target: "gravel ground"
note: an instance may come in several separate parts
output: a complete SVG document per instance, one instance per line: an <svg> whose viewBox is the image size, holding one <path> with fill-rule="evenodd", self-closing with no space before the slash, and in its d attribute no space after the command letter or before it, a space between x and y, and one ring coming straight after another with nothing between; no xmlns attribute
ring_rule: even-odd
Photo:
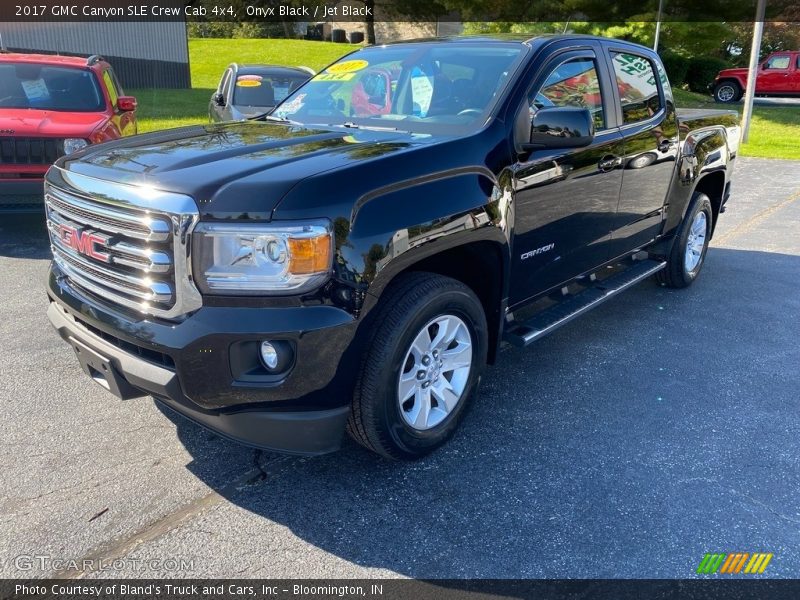
<svg viewBox="0 0 800 600"><path fill-rule="evenodd" d="M63 560L127 558L124 569L103 571L103 576L314 577L632 577L679 578L691 576L705 552L773 552L767 576L800 578L800 370L800 235L800 162L739 158L733 197L716 233L701 279L689 290L671 291L647 281L525 350L506 348L485 378L478 399L453 442L432 456L413 464L388 464L347 441L342 452L315 459L287 458L246 449L219 438L144 399L121 402L86 379L71 352L47 323L44 287L48 250L40 217L3 217L0 223L0 285L5 313L0 325L0 420L3 424L0 497L0 576L53 576L62 564L23 558L36 554ZM168 559L188 561L190 568L176 572Z"/></svg>

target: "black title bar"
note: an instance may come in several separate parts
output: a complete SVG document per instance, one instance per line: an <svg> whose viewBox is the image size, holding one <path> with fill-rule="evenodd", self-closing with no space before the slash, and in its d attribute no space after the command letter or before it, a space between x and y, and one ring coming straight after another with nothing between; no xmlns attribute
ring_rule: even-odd
<svg viewBox="0 0 800 600"><path fill-rule="evenodd" d="M93 599L114 600L302 600L311 599L408 600L486 600L496 598L513 598L545 600L673 600L794 600L800 596L800 581L734 578L682 580L353 580L208 580L198 579L154 580L150 579L122 580L94 579L62 580L0 580L0 597L5 600L40 599L83 600Z"/></svg>
<svg viewBox="0 0 800 600"><path fill-rule="evenodd" d="M198 22L211 21L248 22L395 21L488 22L496 21L521 22L584 21L609 23L631 21L653 21L657 19L659 0L326 0L101 0L74 2L67 0L1 0L0 5L0 22L27 21L179 21ZM756 13L756 0L664 0L660 19L664 21L705 21L752 22ZM800 0L768 0L765 21L800 22Z"/></svg>

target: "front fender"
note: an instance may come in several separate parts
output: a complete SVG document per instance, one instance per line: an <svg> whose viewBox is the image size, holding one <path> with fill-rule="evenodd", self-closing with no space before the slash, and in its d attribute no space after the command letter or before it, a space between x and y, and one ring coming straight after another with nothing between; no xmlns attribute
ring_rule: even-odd
<svg viewBox="0 0 800 600"><path fill-rule="evenodd" d="M360 261L363 280L367 285L366 292L376 299L397 274L430 257L471 243L490 242L499 245L503 271L507 272L510 256L511 196L510 186L504 186L487 168L475 167L439 173L379 189L359 199L354 205L349 240L351 248L342 248L342 254L350 264Z"/></svg>

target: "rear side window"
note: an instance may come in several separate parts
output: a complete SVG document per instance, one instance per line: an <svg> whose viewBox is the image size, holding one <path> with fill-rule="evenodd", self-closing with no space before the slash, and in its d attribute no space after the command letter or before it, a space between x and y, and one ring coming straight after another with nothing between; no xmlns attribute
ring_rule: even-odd
<svg viewBox="0 0 800 600"><path fill-rule="evenodd" d="M628 124L646 120L656 114L662 107L662 102L660 97L654 68L651 61L641 56L625 53L612 53L612 60L620 97L624 124Z"/></svg>

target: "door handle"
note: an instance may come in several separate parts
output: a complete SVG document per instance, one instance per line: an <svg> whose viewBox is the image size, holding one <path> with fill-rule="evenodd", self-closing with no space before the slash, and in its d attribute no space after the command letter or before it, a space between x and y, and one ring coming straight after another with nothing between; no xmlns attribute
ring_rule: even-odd
<svg viewBox="0 0 800 600"><path fill-rule="evenodd" d="M612 170L622 164L622 158L616 156L610 155L606 155L599 161L598 166L599 170L603 172L607 172Z"/></svg>

